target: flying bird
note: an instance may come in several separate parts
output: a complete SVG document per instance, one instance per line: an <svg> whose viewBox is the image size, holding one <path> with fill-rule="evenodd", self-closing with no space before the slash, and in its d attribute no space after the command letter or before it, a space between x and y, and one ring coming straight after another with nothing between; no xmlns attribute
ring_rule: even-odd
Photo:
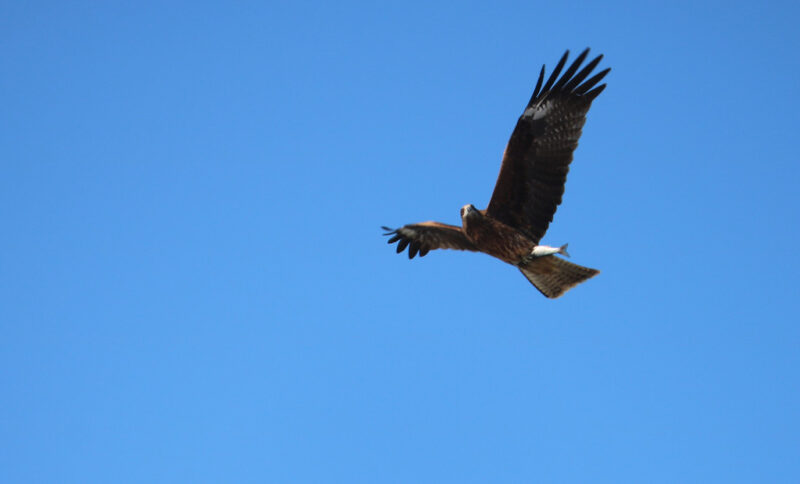
<svg viewBox="0 0 800 484"><path fill-rule="evenodd" d="M560 76L570 53L566 51L544 84L545 66L541 70L533 94L518 121L505 149L497 182L487 209L479 210L472 204L464 205L460 211L462 226L457 226L431 221L406 225L397 229L384 228L390 244L397 242L397 253L402 252L407 246L410 260L418 253L421 257L435 249L450 249L483 252L515 266L547 298L557 298L573 287L598 274L598 270L567 262L558 255L568 256L567 245L552 247L539 244L562 200L568 171L592 102L605 88L607 84L597 84L610 72L607 68L588 78L604 56L597 57L580 69L589 52L586 48Z"/></svg>

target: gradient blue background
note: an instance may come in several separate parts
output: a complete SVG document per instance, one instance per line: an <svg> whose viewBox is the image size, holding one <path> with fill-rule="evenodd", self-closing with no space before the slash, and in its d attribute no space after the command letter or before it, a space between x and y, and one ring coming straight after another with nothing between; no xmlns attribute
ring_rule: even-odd
<svg viewBox="0 0 800 484"><path fill-rule="evenodd" d="M796 2L248 2L4 2L0 15L0 482L367 482L633 482L800 482L800 333L798 168L800 5ZM430 219L459 224L459 206L488 204L507 137L529 96L542 62L552 67L567 47L575 54L588 45L605 56L608 87L591 109L561 207L544 243L569 243L574 262L602 269L602 274L556 301L545 300L516 270L483 255L443 251L410 262L387 246L379 228Z"/></svg>

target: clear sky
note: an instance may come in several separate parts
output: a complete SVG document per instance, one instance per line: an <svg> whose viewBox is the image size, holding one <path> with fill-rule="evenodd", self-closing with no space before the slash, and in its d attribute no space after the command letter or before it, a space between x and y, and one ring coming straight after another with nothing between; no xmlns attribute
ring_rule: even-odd
<svg viewBox="0 0 800 484"><path fill-rule="evenodd" d="M2 2L0 16L0 483L182 482L390 483L579 482L637 483L800 482L800 334L798 161L800 9L798 2L611 2ZM566 48L576 53L588 46L604 56L608 87L592 106L558 213L543 243L570 244L571 260L603 272L558 300L546 300L513 268L482 254L438 251L411 262L388 246L380 228L433 219L457 225L462 204L487 205L505 143L534 86L542 62L552 67Z"/></svg>

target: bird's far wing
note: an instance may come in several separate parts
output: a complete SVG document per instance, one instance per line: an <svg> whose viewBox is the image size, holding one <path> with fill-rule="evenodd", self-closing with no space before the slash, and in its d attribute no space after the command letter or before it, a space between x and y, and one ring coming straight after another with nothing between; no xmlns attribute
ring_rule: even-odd
<svg viewBox="0 0 800 484"><path fill-rule="evenodd" d="M432 249L451 249L477 251L476 247L470 242L462 232L460 227L430 221L416 224L409 224L397 229L391 229L387 227L381 227L388 232L383 235L392 236L387 243L398 242L397 253L402 252L408 245L409 249L408 255L411 260L418 252L421 257L426 255Z"/></svg>
<svg viewBox="0 0 800 484"><path fill-rule="evenodd" d="M525 110L519 119L507 145L496 185L487 209L487 214L521 231L537 243L546 231L562 199L568 170L592 101L604 90L605 83L595 87L611 69L605 69L586 80L601 59L601 54L577 72L590 51L586 48L559 78L570 51L564 54L546 83L542 86L545 70L543 65L533 94Z"/></svg>

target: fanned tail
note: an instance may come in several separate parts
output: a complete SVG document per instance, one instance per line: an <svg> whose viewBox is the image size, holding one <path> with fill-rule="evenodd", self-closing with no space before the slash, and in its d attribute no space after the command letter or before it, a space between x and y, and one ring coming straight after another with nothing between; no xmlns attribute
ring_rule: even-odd
<svg viewBox="0 0 800 484"><path fill-rule="evenodd" d="M601 271L568 262L558 257L553 255L535 258L519 266L521 272L542 294L549 298L556 298L562 295L571 288L597 275Z"/></svg>

